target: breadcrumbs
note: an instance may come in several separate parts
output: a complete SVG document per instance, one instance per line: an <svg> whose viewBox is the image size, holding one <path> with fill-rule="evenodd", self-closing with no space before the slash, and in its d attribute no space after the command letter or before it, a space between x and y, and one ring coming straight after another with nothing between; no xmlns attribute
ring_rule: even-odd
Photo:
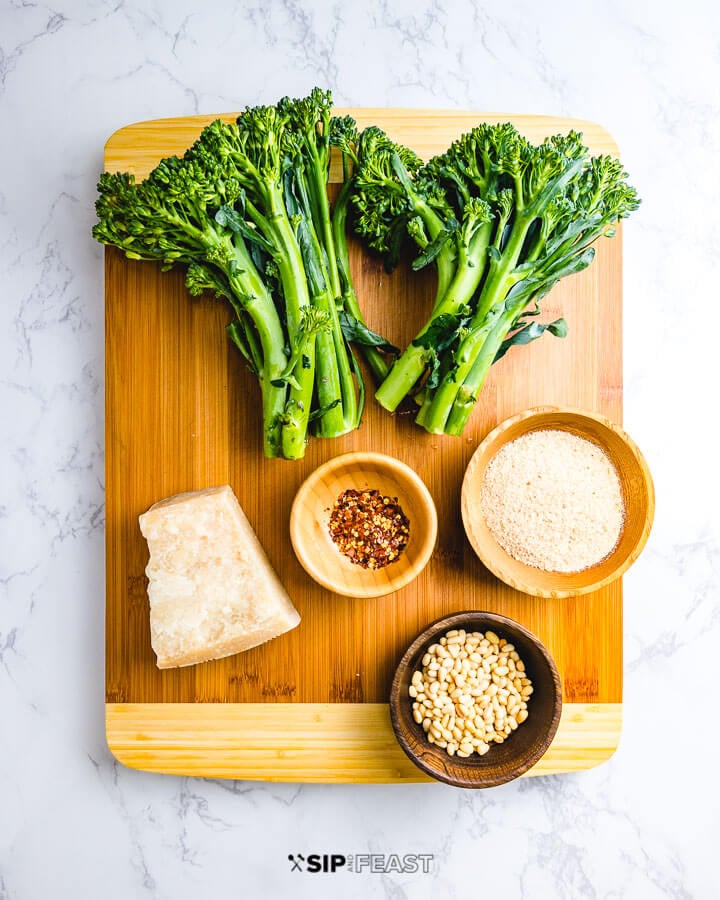
<svg viewBox="0 0 720 900"><path fill-rule="evenodd" d="M624 522L624 506L620 482L615 467L600 447L588 440L563 430L537 430L521 436L503 446L490 461L483 478L480 496L481 511L488 527L500 545L517 560L542 570L566 573L577 572L597 564L610 554L618 542Z"/></svg>

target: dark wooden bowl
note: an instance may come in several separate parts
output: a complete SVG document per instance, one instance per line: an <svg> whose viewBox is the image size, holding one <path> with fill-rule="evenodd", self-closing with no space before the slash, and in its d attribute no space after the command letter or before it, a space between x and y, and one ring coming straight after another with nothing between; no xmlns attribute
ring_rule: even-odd
<svg viewBox="0 0 720 900"><path fill-rule="evenodd" d="M465 788L482 788L496 786L512 780L528 771L543 755L551 744L559 724L562 705L562 689L559 675L553 659L540 641L522 625L506 617L488 612L468 611L454 614L436 621L418 635L406 651L397 668L390 693L390 711L392 724L400 746L412 761L427 774L446 783ZM467 758L452 757L443 749L429 742L421 726L414 721L412 714L412 699L408 693L413 673L422 667L421 660L428 647L449 630L462 628L469 632L490 630L514 645L525 666L534 690L528 702L528 718L500 744L493 743L484 757L474 754Z"/></svg>

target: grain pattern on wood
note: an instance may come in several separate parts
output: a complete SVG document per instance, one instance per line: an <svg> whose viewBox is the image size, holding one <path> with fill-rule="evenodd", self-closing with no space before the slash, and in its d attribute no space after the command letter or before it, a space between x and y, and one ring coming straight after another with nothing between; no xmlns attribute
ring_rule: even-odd
<svg viewBox="0 0 720 900"><path fill-rule="evenodd" d="M361 429L340 439L311 442L305 460L293 462L263 458L258 386L223 331L231 316L223 304L208 297L190 299L180 270L162 274L157 264L128 261L118 250L106 250L106 454L107 566L106 699L111 704L212 703L346 704L385 703L396 664L408 644L429 621L463 609L485 609L514 618L536 633L552 654L562 677L565 703L618 703L622 697L622 588L619 582L577 600L531 598L500 583L480 563L464 535L460 512L460 490L464 469L481 439L501 420L530 406L549 404L594 410L619 423L622 411L621 300L621 236L598 243L596 260L589 269L561 282L543 302L545 322L564 315L571 329L566 340L545 337L524 348L512 350L494 367L462 439L425 434L406 413L391 416L369 400ZM301 625L288 635L240 655L181 670L158 670L151 650L145 575L147 548L138 529L137 516L156 501L171 494L229 482L302 617ZM438 544L429 564L413 583L388 596L358 600L337 596L319 587L298 563L289 541L289 515L295 492L312 470L333 456L357 449L390 454L410 465L428 486L438 512ZM419 328L434 294L431 273L411 273L404 265L391 275L353 240L350 259L358 295L371 326L397 344L405 344ZM444 149L450 140L479 120L511 120L535 139L579 125L571 120L412 111L355 111L361 124L374 121L427 156ZM143 123L115 133L106 146L106 167L144 173L162 157L183 150L211 117ZM581 125L592 150L615 152L613 140L597 125Z"/></svg>
<svg viewBox="0 0 720 900"><path fill-rule="evenodd" d="M407 758L394 737L387 704L371 703L277 705L270 704L108 704L105 730L112 754L124 765L141 770L204 777L293 782L357 783L424 782L432 780ZM559 727L549 750L525 775L547 775L593 768L611 757L618 745L622 722L622 704L608 703L600 704L565 704Z"/></svg>

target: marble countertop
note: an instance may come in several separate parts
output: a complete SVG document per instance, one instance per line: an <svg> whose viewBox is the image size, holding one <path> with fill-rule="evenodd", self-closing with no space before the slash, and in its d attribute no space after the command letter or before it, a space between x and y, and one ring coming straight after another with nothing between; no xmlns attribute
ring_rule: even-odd
<svg viewBox="0 0 720 900"><path fill-rule="evenodd" d="M0 7L0 266L3 284L0 338L1 471L0 531L0 900L235 897L465 898L482 894L530 900L717 898L716 847L720 826L715 652L720 644L720 523L714 416L718 357L712 313L718 283L717 210L720 199L720 14L710 2L644 2L491 4L466 0L370 0L366 3L282 0L198 3L58 0L53 4L9 0ZM601 122L616 137L644 204L625 232L625 425L647 456L656 481L657 517L647 550L625 580L625 703L623 740L613 760L585 774L527 779L478 794L433 784L410 786L298 786L154 776L126 770L112 759L104 740L103 251L90 238L96 182L107 135L133 120L235 109L317 85L332 87L337 105L441 107L573 116ZM310 874L290 870L289 853L433 854L429 873Z"/></svg>

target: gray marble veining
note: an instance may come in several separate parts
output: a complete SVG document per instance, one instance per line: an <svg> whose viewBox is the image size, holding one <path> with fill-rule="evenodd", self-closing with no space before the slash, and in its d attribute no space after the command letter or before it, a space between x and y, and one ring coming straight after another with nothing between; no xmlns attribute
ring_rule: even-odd
<svg viewBox="0 0 720 900"><path fill-rule="evenodd" d="M459 0L371 0L367 3L284 0L212 3L62 0L54 5L8 0L0 6L0 410L0 455L0 900L55 898L313 897L462 898L486 895L529 900L717 898L715 851L720 825L717 718L714 710L715 654L720 643L720 518L714 418L718 380L713 313L719 273L716 225L720 186L720 14L713 2L535 3L492 4ZM104 508L102 251L89 237L103 141L129 121L225 110L305 91L316 83L333 88L337 105L446 107L565 115L600 121L614 134L645 203L625 232L625 424L651 462L658 496L656 525L647 550L625 581L625 721L621 749L607 765L579 775L528 779L477 795L436 785L373 787L251 784L146 775L123 769L108 754L103 731ZM433 853L430 874L291 873L288 853Z"/></svg>

